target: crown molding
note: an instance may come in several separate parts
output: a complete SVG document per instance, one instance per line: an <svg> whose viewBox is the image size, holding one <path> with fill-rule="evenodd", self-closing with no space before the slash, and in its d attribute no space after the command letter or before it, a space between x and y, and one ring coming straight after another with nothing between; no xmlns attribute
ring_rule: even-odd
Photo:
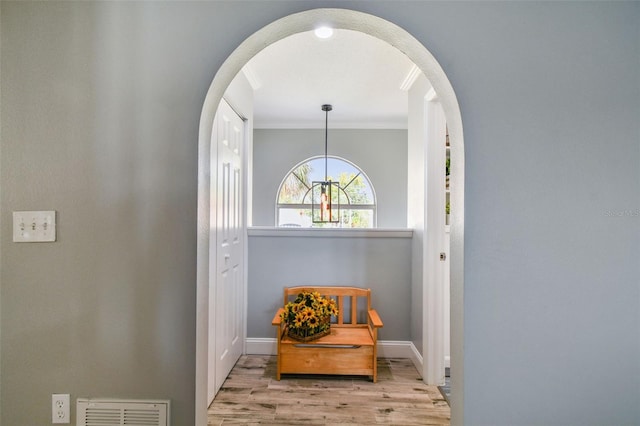
<svg viewBox="0 0 640 426"><path fill-rule="evenodd" d="M262 87L262 83L255 70L248 62L242 69L242 71L247 79L253 90L257 90Z"/></svg>
<svg viewBox="0 0 640 426"><path fill-rule="evenodd" d="M408 125L406 120L399 120L395 121L363 122L344 122L336 123L328 130L351 129L387 130L406 130ZM318 127L317 121L309 122L296 122L294 123L286 121L280 122L273 121L265 122L254 121L253 129L319 129L324 130L324 127Z"/></svg>
<svg viewBox="0 0 640 426"><path fill-rule="evenodd" d="M403 91L408 91L422 72L418 66L414 64L413 64L405 78L401 84L399 88Z"/></svg>

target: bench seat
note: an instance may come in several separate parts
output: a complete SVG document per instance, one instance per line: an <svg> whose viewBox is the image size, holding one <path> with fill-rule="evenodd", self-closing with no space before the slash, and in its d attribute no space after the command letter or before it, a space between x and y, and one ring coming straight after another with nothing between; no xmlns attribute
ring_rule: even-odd
<svg viewBox="0 0 640 426"><path fill-rule="evenodd" d="M277 380L281 379L281 374L319 374L342 375L369 375L375 383L377 379L377 329L384 326L375 310L371 309L370 290L353 287L291 287L284 289L284 303L302 292L317 292L326 297L331 297L337 300L339 312L336 322L331 324L331 333L309 342L301 342L289 337L285 326L279 317L284 308L280 308L274 317L272 324L278 327L278 343ZM366 310L367 323L358 323L358 305L357 301L359 297L366 298ZM351 322L345 323L343 313L346 299L351 299Z"/></svg>

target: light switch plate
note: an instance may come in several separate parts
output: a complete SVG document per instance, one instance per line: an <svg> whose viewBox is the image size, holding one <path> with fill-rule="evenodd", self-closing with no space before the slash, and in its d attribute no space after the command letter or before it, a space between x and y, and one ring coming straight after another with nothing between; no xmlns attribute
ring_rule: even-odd
<svg viewBox="0 0 640 426"><path fill-rule="evenodd" d="M56 211L15 211L13 214L13 242L52 242L56 241Z"/></svg>

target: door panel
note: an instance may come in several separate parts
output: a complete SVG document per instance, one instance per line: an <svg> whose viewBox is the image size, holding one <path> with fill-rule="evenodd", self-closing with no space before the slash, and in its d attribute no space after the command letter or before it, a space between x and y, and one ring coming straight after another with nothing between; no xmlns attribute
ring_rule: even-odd
<svg viewBox="0 0 640 426"><path fill-rule="evenodd" d="M213 317L214 333L210 333L210 361L209 370L214 372L214 377L209 376L209 397L210 403L242 353L242 309L244 297L243 290L243 258L242 183L241 157L244 138L244 122L223 99L218 110L214 132L215 142L211 149L217 148L217 166L216 183L212 182L212 188L216 188L216 195L211 198L216 200L216 214L211 223L215 225L215 260L215 272L210 291L213 295L213 302L210 306L210 313Z"/></svg>

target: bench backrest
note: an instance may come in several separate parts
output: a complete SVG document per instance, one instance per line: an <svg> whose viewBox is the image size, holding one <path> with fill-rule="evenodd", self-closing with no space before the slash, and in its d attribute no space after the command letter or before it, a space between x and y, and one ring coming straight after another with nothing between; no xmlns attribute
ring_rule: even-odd
<svg viewBox="0 0 640 426"><path fill-rule="evenodd" d="M339 286L319 286L315 287L307 286L299 286L295 287L285 287L283 301L285 305L296 298L301 292L318 292L324 297L336 300L338 307L338 314L334 324L342 325L346 327L361 324L366 324L368 311L371 309L371 290L357 287Z"/></svg>

